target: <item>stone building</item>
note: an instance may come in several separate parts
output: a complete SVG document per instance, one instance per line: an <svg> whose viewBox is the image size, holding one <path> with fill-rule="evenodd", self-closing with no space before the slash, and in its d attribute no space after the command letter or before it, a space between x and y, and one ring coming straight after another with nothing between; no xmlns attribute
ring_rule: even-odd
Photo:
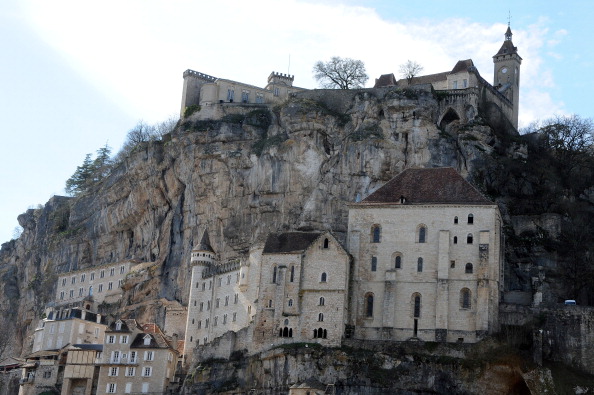
<svg viewBox="0 0 594 395"><path fill-rule="evenodd" d="M121 287L126 276L134 264L131 262L127 261L118 263L99 266L68 272L59 276L56 290L55 305L83 306L87 309L96 311L96 307L103 302L111 303L120 299L122 294Z"/></svg>
<svg viewBox="0 0 594 395"><path fill-rule="evenodd" d="M210 242L208 231L204 231L201 241L191 252L191 283L185 335L186 343L184 354L186 359L192 354L193 348L197 345L203 345L229 331L237 331L249 325L255 314L254 301L257 296L257 271L251 274L249 269L256 265L234 260L224 263L219 263Z"/></svg>
<svg viewBox="0 0 594 395"><path fill-rule="evenodd" d="M391 87L398 87L405 88L411 85L431 84L434 90L447 91L451 95L457 96L466 91L471 94L471 100L467 97L461 97L462 101L472 102L472 96L478 96L479 106L483 106L483 112L493 111L491 107L495 105L498 111L502 112L514 128L518 129L520 67L522 59L517 52L517 47L513 46L511 29L508 25L503 44L497 54L493 56L494 68L494 81L491 85L482 77L471 59L458 61L452 70L438 73L414 77L410 81L406 79L395 80L394 74L384 74L375 80L374 88ZM462 111L470 111L472 114L462 114L460 109L448 109L441 115L439 124L443 124L441 119L445 117L446 121L462 119L466 122L472 119L478 112L477 105L463 106Z"/></svg>
<svg viewBox="0 0 594 395"><path fill-rule="evenodd" d="M167 339L156 324L148 324L140 325L134 319L116 320L106 332L100 364L100 369L97 387L97 394L151 393L164 394L177 379L175 375L179 355L176 339Z"/></svg>
<svg viewBox="0 0 594 395"><path fill-rule="evenodd" d="M38 327L35 330L32 351L59 349L68 344L99 344L103 342L104 332L107 327L105 324L105 318L98 314L94 313L82 308L72 308L54 309L50 308L46 310L47 317L39 321Z"/></svg>
<svg viewBox="0 0 594 395"><path fill-rule="evenodd" d="M256 346L265 347L271 344L294 342L317 342L327 346L340 346L347 321L347 310L349 267L350 258L348 254L330 232L287 232L278 234L269 234L262 253L258 301L258 312L254 328L253 340Z"/></svg>
<svg viewBox="0 0 594 395"><path fill-rule="evenodd" d="M498 329L498 309L501 266L502 262L501 219L497 205L487 199L451 168L406 169L359 203L349 205L348 248L354 259L353 284L350 309L350 322L355 328L354 337L359 339L400 341L417 338L426 341L475 342Z"/></svg>
<svg viewBox="0 0 594 395"><path fill-rule="evenodd" d="M77 344L67 349L66 359L64 369L61 395L94 395L96 392L95 384L99 372L98 359L101 355L103 347L102 344L89 344L81 345Z"/></svg>
<svg viewBox="0 0 594 395"><path fill-rule="evenodd" d="M183 88L181 108L182 117L186 108L193 105L208 106L224 103L261 104L274 104L282 101L288 98L291 93L304 90L306 89L293 86L294 76L275 72L271 73L268 78L267 85L263 88L227 79L218 78L192 70L187 69L183 74L184 81Z"/></svg>

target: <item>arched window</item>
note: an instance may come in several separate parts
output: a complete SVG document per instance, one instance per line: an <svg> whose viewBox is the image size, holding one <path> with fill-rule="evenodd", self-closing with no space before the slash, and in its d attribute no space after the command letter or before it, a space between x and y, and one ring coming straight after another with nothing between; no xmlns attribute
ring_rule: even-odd
<svg viewBox="0 0 594 395"><path fill-rule="evenodd" d="M414 318L418 318L420 317L421 307L421 295L417 293L416 293L414 294L413 295L413 316Z"/></svg>
<svg viewBox="0 0 594 395"><path fill-rule="evenodd" d="M473 224L473 214L469 214L468 217L468 224Z"/></svg>
<svg viewBox="0 0 594 395"><path fill-rule="evenodd" d="M395 256L395 269L401 269L402 265L402 256L399 254Z"/></svg>
<svg viewBox="0 0 594 395"><path fill-rule="evenodd" d="M325 321L324 320L324 316L323 313L319 313L318 317L318 321L321 322Z"/></svg>
<svg viewBox="0 0 594 395"><path fill-rule="evenodd" d="M318 337L318 331L319 330L315 329L313 331L313 337L316 338Z"/></svg>
<svg viewBox="0 0 594 395"><path fill-rule="evenodd" d="M295 269L294 265L291 266L290 275L290 282L294 282L294 273Z"/></svg>
<svg viewBox="0 0 594 395"><path fill-rule="evenodd" d="M283 337L283 328L280 328L279 331L279 337Z"/></svg>
<svg viewBox="0 0 594 395"><path fill-rule="evenodd" d="M327 331L325 328L323 331L323 338L326 339L327 337Z"/></svg>
<svg viewBox="0 0 594 395"><path fill-rule="evenodd" d="M325 299L324 297L320 297L319 301L319 305L322 306L326 305L325 304Z"/></svg>
<svg viewBox="0 0 594 395"><path fill-rule="evenodd" d="M328 249L329 247L329 239L327 238L324 239L323 247L324 249Z"/></svg>
<svg viewBox="0 0 594 395"><path fill-rule="evenodd" d="M471 293L469 289L467 288L463 288L460 292L460 304L461 308L468 309L472 308L471 307Z"/></svg>
<svg viewBox="0 0 594 395"><path fill-rule="evenodd" d="M277 267L276 264L273 268L272 281L272 283L276 283L277 275Z"/></svg>
<svg viewBox="0 0 594 395"><path fill-rule="evenodd" d="M289 320L287 319L284 320L284 325L287 326L289 325Z"/></svg>
<svg viewBox="0 0 594 395"><path fill-rule="evenodd" d="M420 225L418 229L418 242L421 243L425 243L426 241L426 237L427 229L424 225Z"/></svg>
<svg viewBox="0 0 594 395"><path fill-rule="evenodd" d="M468 274L472 274L473 272L473 264L471 263L467 263L465 266L465 273Z"/></svg>
<svg viewBox="0 0 594 395"><path fill-rule="evenodd" d="M327 280L327 275L324 271L321 275L321 280L319 281L323 282L326 282Z"/></svg>
<svg viewBox="0 0 594 395"><path fill-rule="evenodd" d="M376 224L371 227L371 242L374 243L378 243L380 242L381 234L381 228L380 226Z"/></svg>
<svg viewBox="0 0 594 395"><path fill-rule="evenodd" d="M458 218L456 215L454 218L454 224L458 224Z"/></svg>
<svg viewBox="0 0 594 395"><path fill-rule="evenodd" d="M423 270L423 258L421 257L419 257L417 263L417 272L422 272Z"/></svg>
<svg viewBox="0 0 594 395"><path fill-rule="evenodd" d="M291 307L293 306L293 299L289 299L288 302L288 306Z"/></svg>
<svg viewBox="0 0 594 395"><path fill-rule="evenodd" d="M454 244L457 244L458 240L457 236L454 236L453 241Z"/></svg>
<svg viewBox="0 0 594 395"><path fill-rule="evenodd" d="M371 261L371 271L373 272L377 271L377 258L378 257L372 256Z"/></svg>
<svg viewBox="0 0 594 395"><path fill-rule="evenodd" d="M292 333L292 328L290 328L289 331L289 337L292 338L293 336L292 337L293 331Z"/></svg>
<svg viewBox="0 0 594 395"><path fill-rule="evenodd" d="M365 296L365 313L366 317L373 317L374 297L373 293L367 293Z"/></svg>
<svg viewBox="0 0 594 395"><path fill-rule="evenodd" d="M287 327L286 326L283 330L283 337L288 337L289 332Z"/></svg>
<svg viewBox="0 0 594 395"><path fill-rule="evenodd" d="M473 236L470 232L467 236L467 244L472 244L473 242Z"/></svg>

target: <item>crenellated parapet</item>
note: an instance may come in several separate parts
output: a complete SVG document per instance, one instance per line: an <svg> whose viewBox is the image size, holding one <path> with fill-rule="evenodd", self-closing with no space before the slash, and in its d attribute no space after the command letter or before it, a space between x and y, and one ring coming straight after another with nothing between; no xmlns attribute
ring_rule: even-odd
<svg viewBox="0 0 594 395"><path fill-rule="evenodd" d="M202 277L203 279L226 273L240 269L240 260L233 260L222 264L213 264L208 266L202 273Z"/></svg>
<svg viewBox="0 0 594 395"><path fill-rule="evenodd" d="M294 75L285 74L273 71L268 78L268 84L284 84L290 86L292 86L294 79Z"/></svg>
<svg viewBox="0 0 594 395"><path fill-rule="evenodd" d="M216 81L216 77L189 69L187 69L183 74L183 78L192 77L201 79L207 82L212 82Z"/></svg>

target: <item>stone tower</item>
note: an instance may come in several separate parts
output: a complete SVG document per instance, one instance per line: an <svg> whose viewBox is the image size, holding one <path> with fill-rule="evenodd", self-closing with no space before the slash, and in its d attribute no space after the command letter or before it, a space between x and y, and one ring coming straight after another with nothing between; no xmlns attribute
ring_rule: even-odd
<svg viewBox="0 0 594 395"><path fill-rule="evenodd" d="M518 129L519 88L520 78L520 67L522 59L517 52L517 47L514 46L512 40L512 34L510 26L508 25L503 44L496 55L493 56L494 68L494 81L493 86L509 100L513 107L512 122L514 127Z"/></svg>
<svg viewBox="0 0 594 395"><path fill-rule="evenodd" d="M205 230L199 244L191 251L191 266L192 268L190 290L186 328L186 337L184 354L186 357L186 361L189 361L188 357L193 351L195 338L189 323L196 318L199 312L197 305L193 301L197 300L197 295L199 291L198 285L203 276L203 272L214 264L216 256L212 247L211 247L207 229Z"/></svg>

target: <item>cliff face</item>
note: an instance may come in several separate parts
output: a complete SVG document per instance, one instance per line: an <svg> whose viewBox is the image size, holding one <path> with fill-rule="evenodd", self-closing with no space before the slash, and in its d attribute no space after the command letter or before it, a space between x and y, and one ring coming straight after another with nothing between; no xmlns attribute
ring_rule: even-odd
<svg viewBox="0 0 594 395"><path fill-rule="evenodd" d="M429 89L400 91L374 90L328 92L316 91L298 96L272 109L243 105L205 109L182 121L170 138L140 146L103 181L77 198L54 197L42 209L30 210L18 217L24 230L20 238L3 245L0 254L0 304L16 354L30 350L31 335L44 306L54 298L56 273L125 260L155 263L145 275L131 279L125 286L124 298L119 306L109 306L106 313L119 311L142 320L155 320L162 325L164 305L187 302L189 282L189 253L202 231L208 228L213 246L222 261L245 257L252 246L261 246L268 232L293 229L330 230L344 241L347 223L347 203L363 198L406 167L452 166L469 179L483 156L502 148L498 136L480 117L463 124L458 119L438 126L445 101ZM518 149L507 148L509 156L517 155Z"/></svg>

